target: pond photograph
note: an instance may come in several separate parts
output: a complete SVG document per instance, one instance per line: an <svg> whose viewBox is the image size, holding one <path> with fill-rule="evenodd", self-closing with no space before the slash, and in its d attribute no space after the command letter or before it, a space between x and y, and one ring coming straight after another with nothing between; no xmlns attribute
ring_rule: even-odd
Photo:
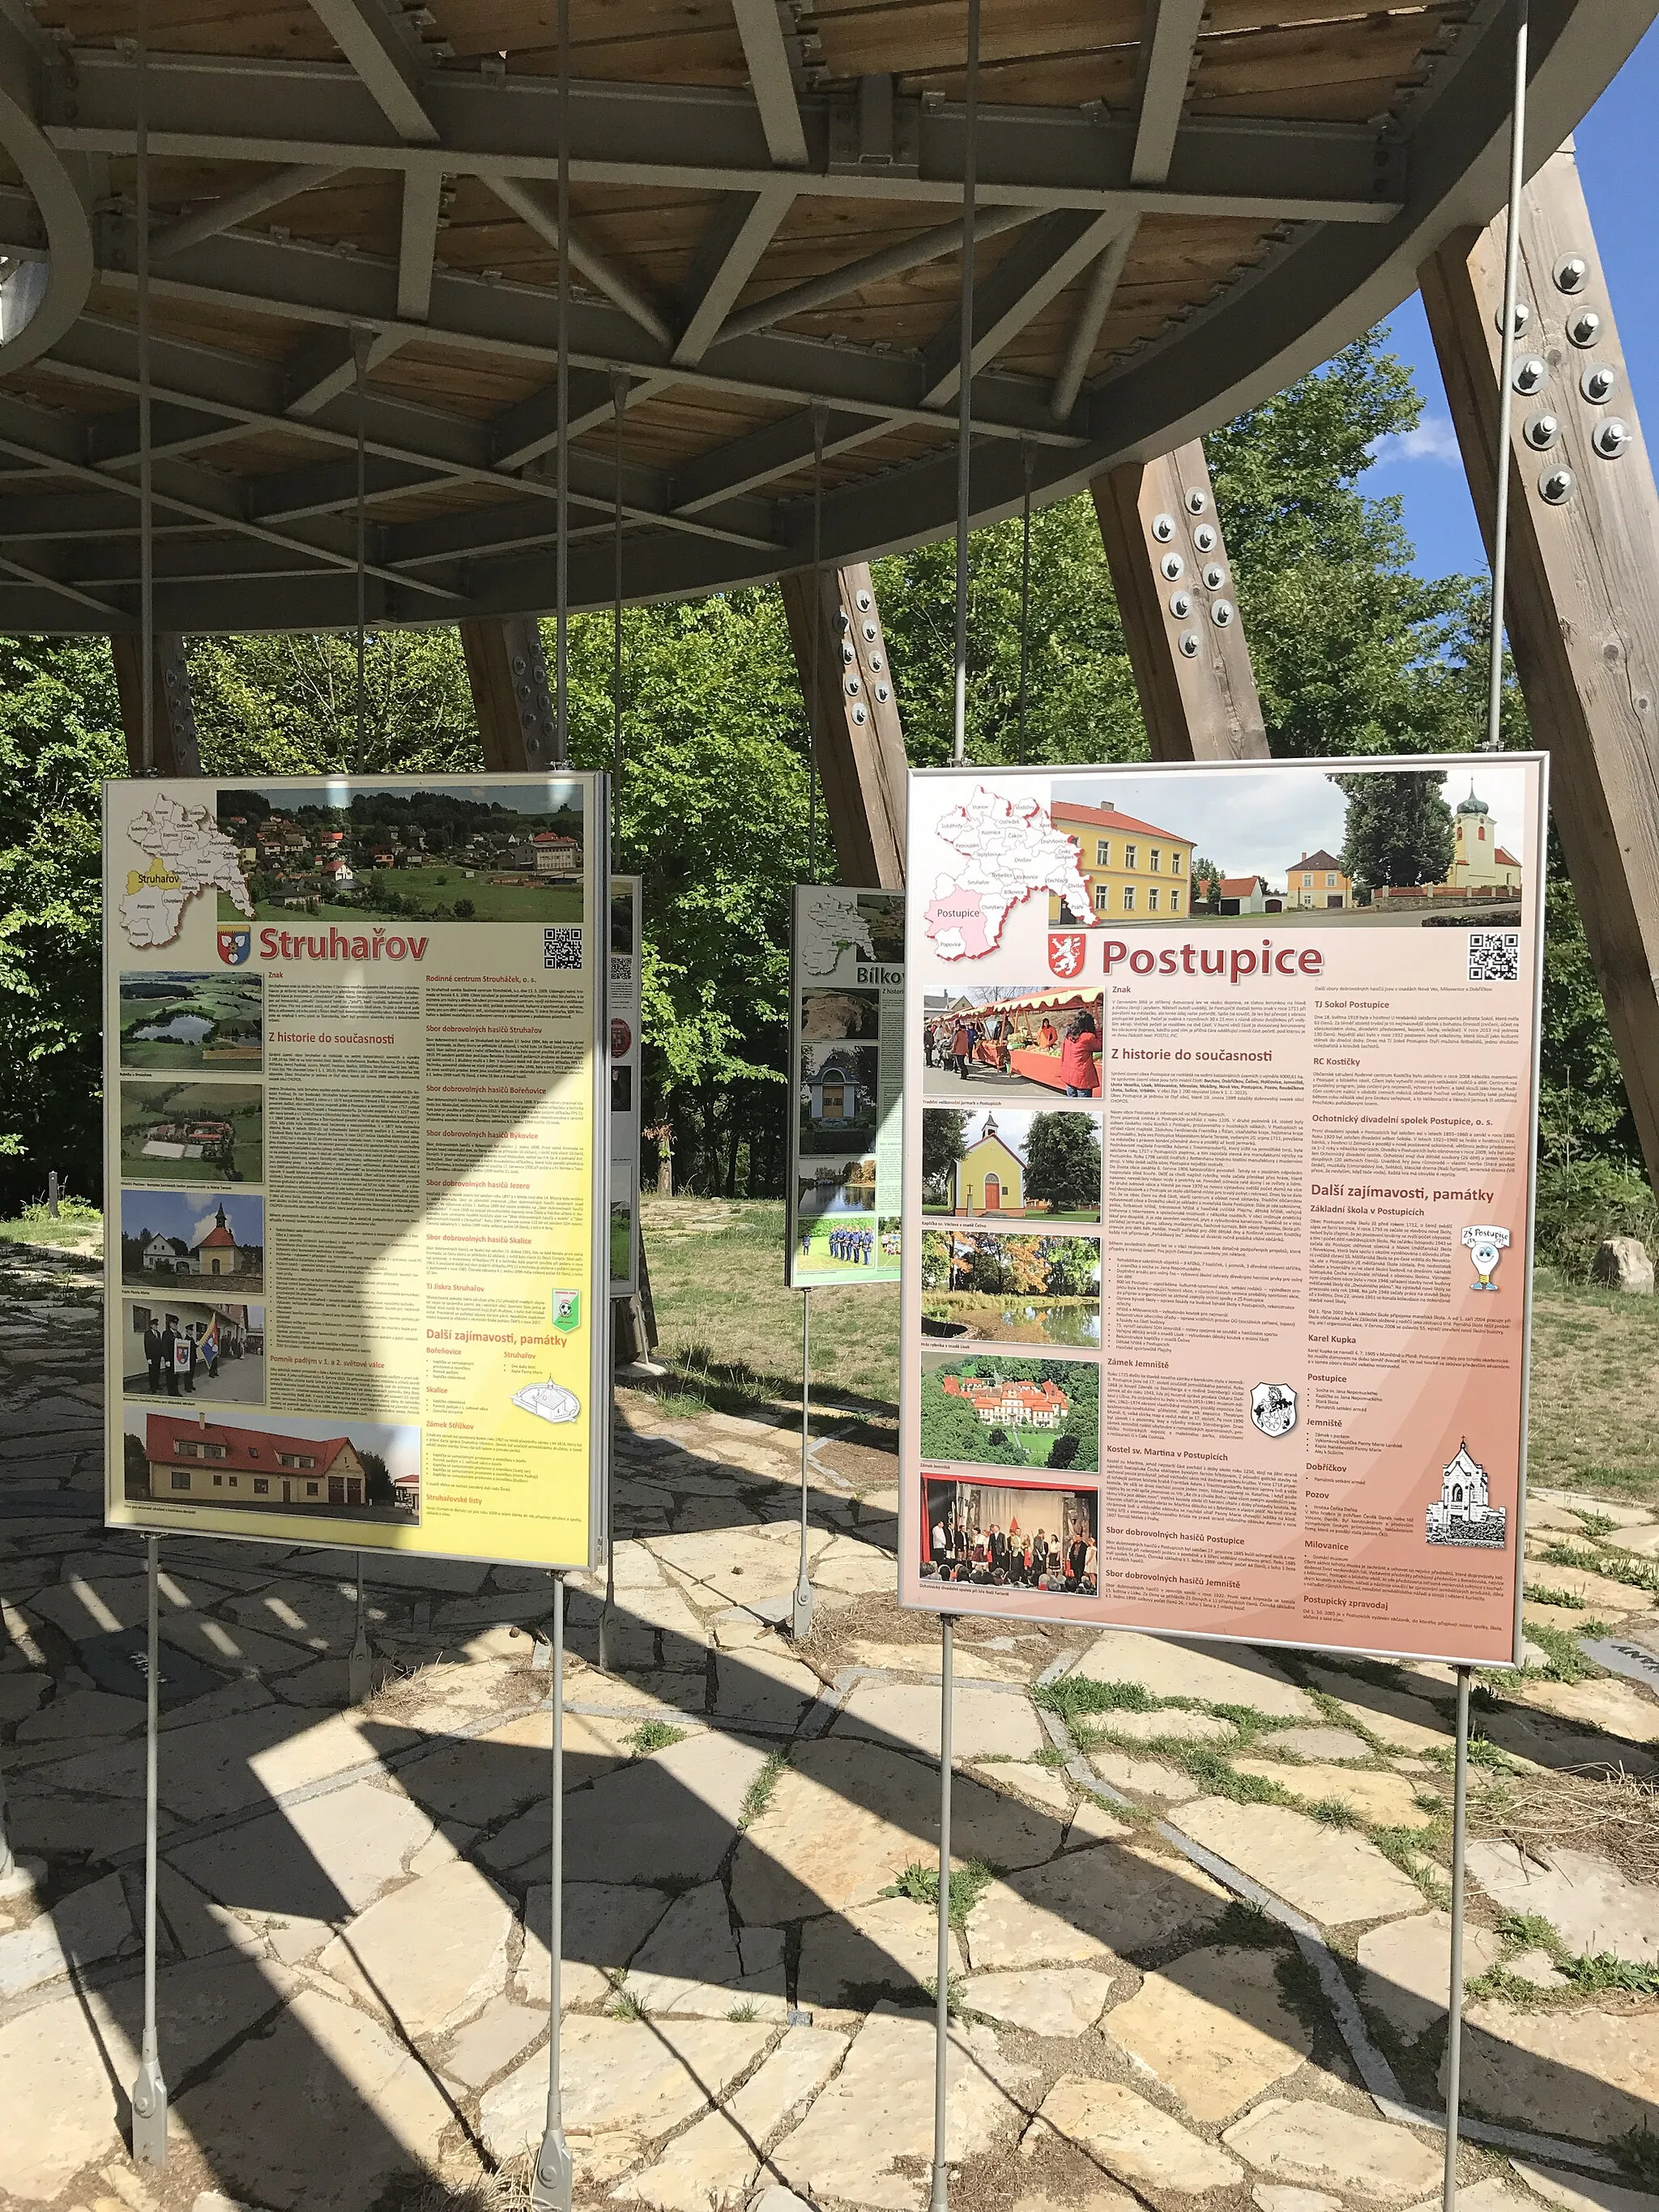
<svg viewBox="0 0 1659 2212"><path fill-rule="evenodd" d="M921 1324L924 1339L931 1341L1049 1346L1072 1350L1098 1351L1101 1340L1099 1249L1094 1239L930 1229L921 1237Z"/></svg>
<svg viewBox="0 0 1659 2212"><path fill-rule="evenodd" d="M121 1068L135 1072L210 1067L254 1073L261 1069L263 1051L263 981L259 975L223 971L213 974L123 972L119 982L119 1043Z"/></svg>

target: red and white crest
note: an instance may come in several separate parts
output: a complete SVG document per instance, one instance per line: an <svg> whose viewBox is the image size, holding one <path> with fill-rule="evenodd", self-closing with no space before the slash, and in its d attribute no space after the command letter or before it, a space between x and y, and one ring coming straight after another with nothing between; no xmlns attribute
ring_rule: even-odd
<svg viewBox="0 0 1659 2212"><path fill-rule="evenodd" d="M1065 978L1074 977L1083 973L1086 943L1085 934L1080 931L1058 933L1050 931L1048 937L1048 963L1052 974Z"/></svg>

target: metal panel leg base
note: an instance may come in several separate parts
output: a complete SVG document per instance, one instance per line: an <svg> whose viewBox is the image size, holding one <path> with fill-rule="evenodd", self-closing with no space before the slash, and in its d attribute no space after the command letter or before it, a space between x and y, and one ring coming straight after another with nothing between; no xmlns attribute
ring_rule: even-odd
<svg viewBox="0 0 1659 2212"><path fill-rule="evenodd" d="M571 2212L574 2186L574 2163L562 2129L550 2129L544 2135L538 2154L530 2197L531 2212Z"/></svg>
<svg viewBox="0 0 1659 2212"><path fill-rule="evenodd" d="M167 2092L155 2057L143 2058L133 2087L131 2144L134 2162L160 2169L165 2168L167 2160Z"/></svg>

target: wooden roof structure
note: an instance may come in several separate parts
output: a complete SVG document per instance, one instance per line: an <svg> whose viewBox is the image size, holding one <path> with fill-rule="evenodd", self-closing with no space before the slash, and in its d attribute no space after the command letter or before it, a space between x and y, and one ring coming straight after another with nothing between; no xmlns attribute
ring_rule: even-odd
<svg viewBox="0 0 1659 2212"><path fill-rule="evenodd" d="M135 148L148 141L156 626L168 632L349 627L356 618L356 359L365 376L368 620L378 625L537 611L554 599L556 0L151 0L141 68L138 0L0 0L0 629L131 631L139 620ZM815 422L823 434L823 556L833 564L939 535L953 520L966 0L571 0L571 603L608 603L617 404L620 403L626 596L680 596L800 568L811 557ZM1169 448L1280 388L1399 302L1436 246L1502 204L1512 52L1510 9L1490 0L984 0L977 172L972 500L976 521L1017 507L1028 462L1039 502ZM1659 0L1532 0L1532 149L1540 161L1570 132L1659 10Z"/></svg>

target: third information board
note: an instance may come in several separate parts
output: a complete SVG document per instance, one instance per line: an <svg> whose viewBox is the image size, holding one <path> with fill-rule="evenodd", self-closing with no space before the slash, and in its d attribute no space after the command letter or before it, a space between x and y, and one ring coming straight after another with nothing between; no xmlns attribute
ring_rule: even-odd
<svg viewBox="0 0 1659 2212"><path fill-rule="evenodd" d="M1546 772L1539 756L1471 759L931 772L912 775L904 1128L906 1181L900 1594L908 1603L1197 1635L1495 1662L1517 1656Z"/></svg>

